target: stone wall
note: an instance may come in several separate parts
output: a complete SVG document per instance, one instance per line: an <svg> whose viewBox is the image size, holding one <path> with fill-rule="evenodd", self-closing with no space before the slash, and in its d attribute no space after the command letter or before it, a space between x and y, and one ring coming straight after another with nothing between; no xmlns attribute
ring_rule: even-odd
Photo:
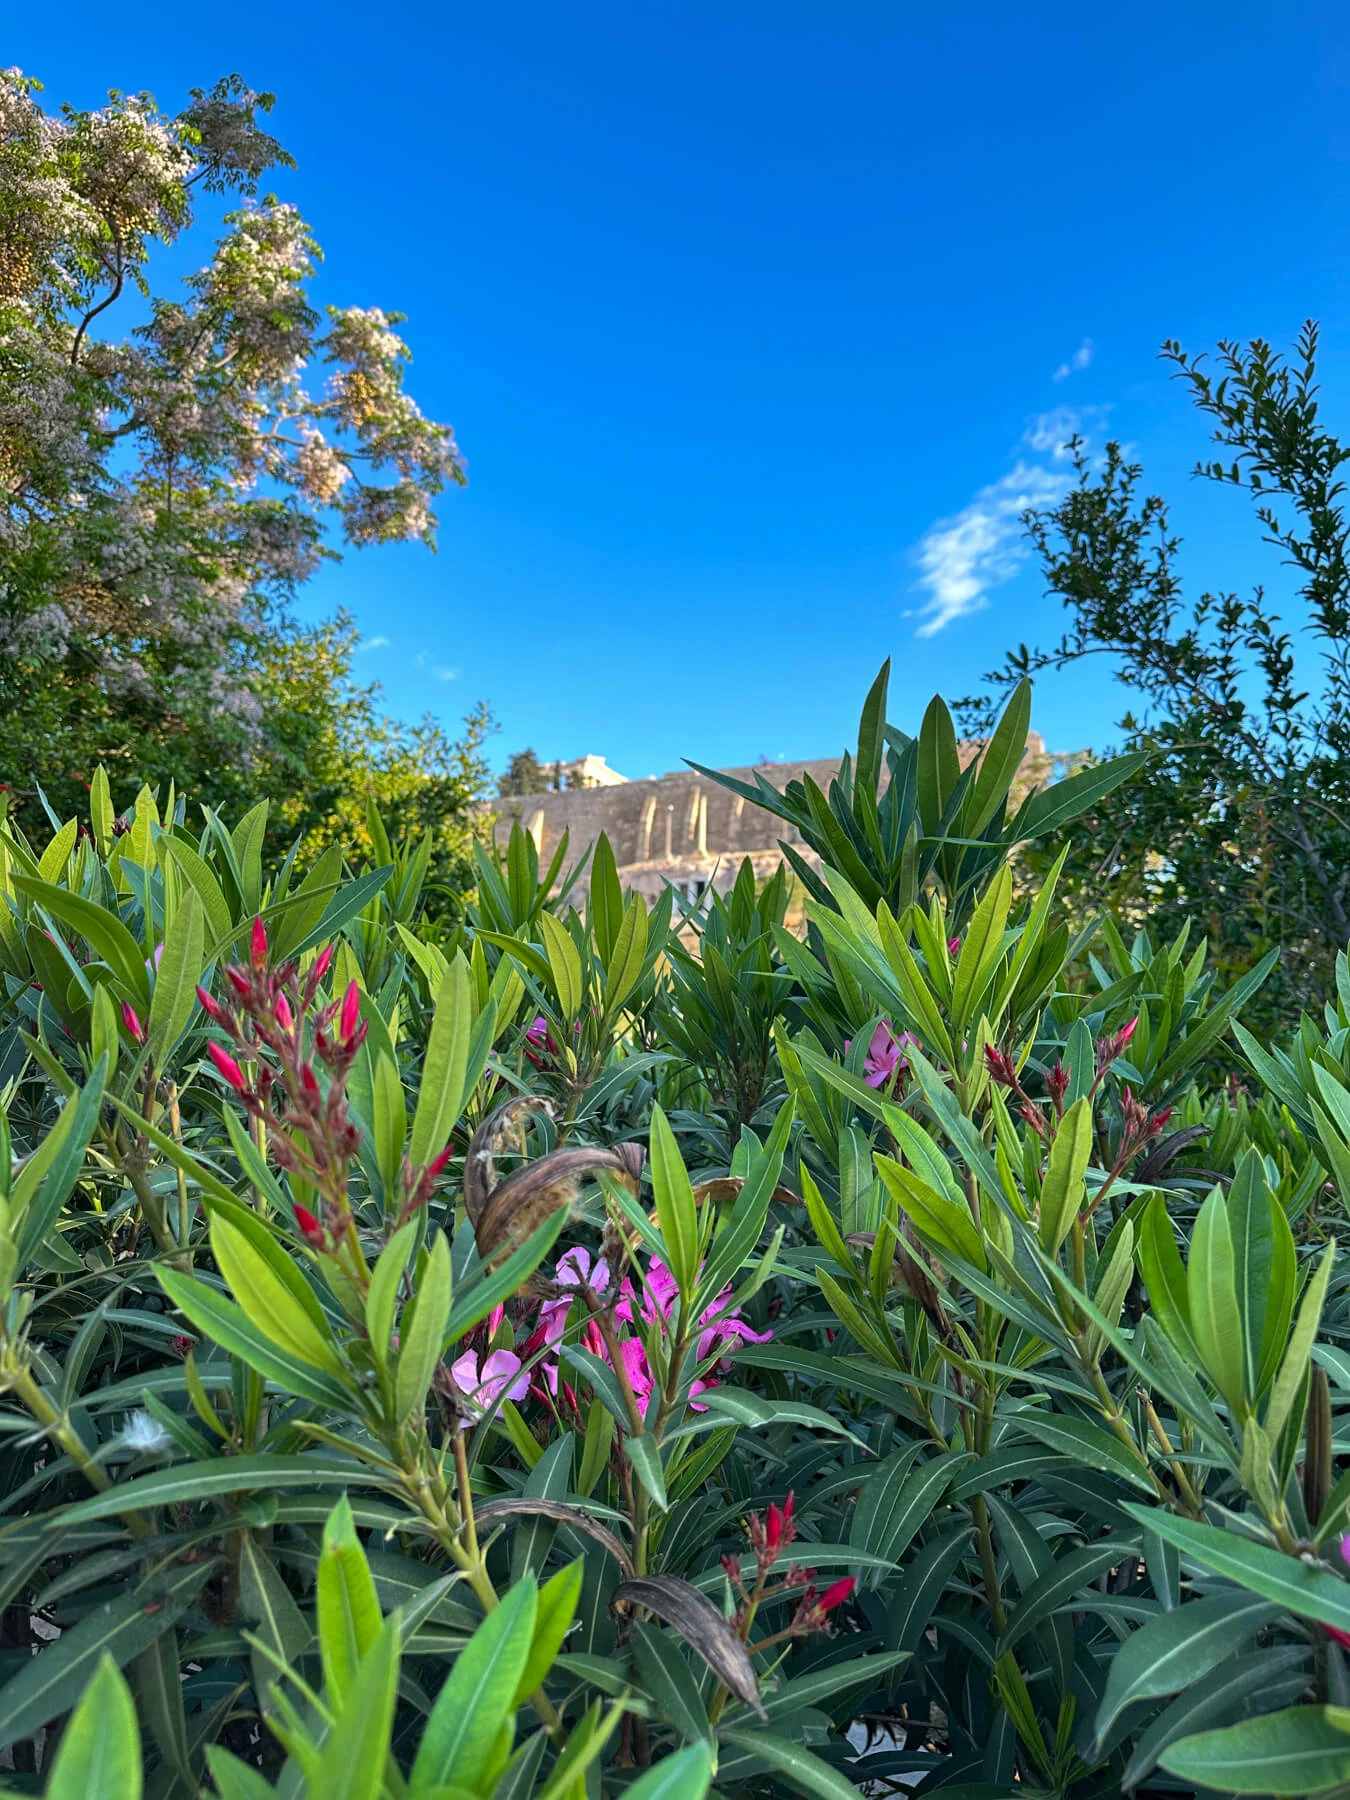
<svg viewBox="0 0 1350 1800"><path fill-rule="evenodd" d="M623 884L655 901L668 881L693 900L711 883L720 891L731 886L743 857L750 856L761 879L783 862L780 840L800 846L799 833L775 816L694 771L686 770L601 788L580 788L492 801L494 838L503 844L517 818L534 839L543 862L549 860L566 831L570 865L604 832L610 841ZM808 774L826 793L841 764L837 757L732 769L724 772L747 783L760 776L781 792L793 780ZM1030 734L1023 769L1027 784L1044 778L1048 761L1040 734ZM959 746L963 766L979 753L975 742ZM815 856L802 845L804 859L814 864Z"/></svg>

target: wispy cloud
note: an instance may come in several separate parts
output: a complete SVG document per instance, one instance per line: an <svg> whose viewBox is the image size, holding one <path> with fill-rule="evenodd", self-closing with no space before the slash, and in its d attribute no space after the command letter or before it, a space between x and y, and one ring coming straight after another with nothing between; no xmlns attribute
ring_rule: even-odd
<svg viewBox="0 0 1350 1800"><path fill-rule="evenodd" d="M1061 473L1021 460L1005 476L980 490L961 511L932 525L917 545L918 584L930 597L918 611L922 621L915 635L930 637L955 621L986 608L989 590L1011 579L1026 552L1021 543L1020 517L1029 507L1047 504L1061 495L1066 483Z"/></svg>
<svg viewBox="0 0 1350 1800"><path fill-rule="evenodd" d="M362 639L356 646L357 653L364 653L381 649L389 646L390 640L386 635L376 635L366 639Z"/></svg>
<svg viewBox="0 0 1350 1800"><path fill-rule="evenodd" d="M1023 435L1022 444L1039 456L1048 456L1053 463L1067 462L1070 458L1069 442L1077 436L1084 435L1104 419L1105 409L1093 407L1080 409L1061 406L1034 416Z"/></svg>
<svg viewBox="0 0 1350 1800"><path fill-rule="evenodd" d="M1090 366L1095 351L1091 338L1084 338L1078 349L1056 369L1052 378L1057 384L1067 379L1074 373L1084 370Z"/></svg>
<svg viewBox="0 0 1350 1800"><path fill-rule="evenodd" d="M439 681L448 682L453 681L459 678L461 671L459 667L443 666L436 666L433 670L434 677Z"/></svg>
<svg viewBox="0 0 1350 1800"><path fill-rule="evenodd" d="M1033 417L1022 436L1015 465L1003 476L979 490L963 509L930 525L914 549L918 588L928 594L925 604L914 611L921 620L915 635L928 638L955 621L985 609L990 591L1010 580L1026 556L1021 519L1026 510L1052 504L1066 492L1070 482L1068 442L1101 428L1108 409L1059 407Z"/></svg>

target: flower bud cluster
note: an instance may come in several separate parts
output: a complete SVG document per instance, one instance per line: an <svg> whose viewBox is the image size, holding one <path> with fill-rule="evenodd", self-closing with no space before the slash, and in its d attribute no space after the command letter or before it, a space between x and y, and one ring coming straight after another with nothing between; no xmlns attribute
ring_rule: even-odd
<svg viewBox="0 0 1350 1800"><path fill-rule="evenodd" d="M750 1514L745 1526L756 1563L754 1583L747 1587L741 1572L739 1558L723 1556L721 1566L741 1602L732 1624L745 1637L756 1612L764 1605L799 1591L801 1596L786 1627L756 1647L830 1629L829 1615L851 1598L856 1583L851 1576L837 1580L818 1593L815 1571L791 1562L774 1584L770 1577L781 1558L799 1536L794 1513L794 1494L790 1492L781 1508L772 1501L764 1514Z"/></svg>
<svg viewBox="0 0 1350 1800"><path fill-rule="evenodd" d="M319 1213L297 1204L294 1215L301 1238L315 1251L333 1252L353 1225L348 1190L350 1164L361 1147L361 1132L350 1111L346 1087L369 1028L361 1016L361 989L353 979L339 1000L322 1002L320 990L333 962L333 945L325 946L303 977L295 961L272 963L266 929L260 917L251 927L249 962L224 968L225 1001L197 988L202 1007L233 1047L211 1040L206 1050L218 1075L265 1130L271 1158L280 1169L300 1176L319 1196ZM450 1156L449 1146L430 1166L413 1168L405 1157L403 1173L404 1201L399 1223L427 1201Z"/></svg>

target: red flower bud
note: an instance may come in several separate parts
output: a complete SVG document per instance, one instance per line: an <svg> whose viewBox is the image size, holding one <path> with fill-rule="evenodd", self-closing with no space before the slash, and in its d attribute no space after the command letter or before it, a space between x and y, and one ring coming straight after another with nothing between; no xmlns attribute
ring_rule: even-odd
<svg viewBox="0 0 1350 1800"><path fill-rule="evenodd" d="M321 950L311 970L311 979L317 984L323 980L332 962L334 954L334 946L330 943Z"/></svg>
<svg viewBox="0 0 1350 1800"><path fill-rule="evenodd" d="M250 988L250 981L246 972L235 966L230 965L225 968L226 978L241 996L246 996Z"/></svg>
<svg viewBox="0 0 1350 1800"><path fill-rule="evenodd" d="M290 1006L284 994L277 994L274 1006L274 1016L277 1023L283 1030L289 1031L293 1023L293 1018Z"/></svg>
<svg viewBox="0 0 1350 1800"><path fill-rule="evenodd" d="M356 1031L360 1015L360 991L358 983L354 979L349 985L343 998L339 1023L339 1034L342 1040L350 1040Z"/></svg>
<svg viewBox="0 0 1350 1800"><path fill-rule="evenodd" d="M313 1248L323 1250L326 1246L326 1237L322 1227L315 1215L302 1205L296 1203L294 1212L297 1229L304 1240Z"/></svg>
<svg viewBox="0 0 1350 1800"><path fill-rule="evenodd" d="M138 1016L134 1009L129 1003L124 1001L121 1007L121 1014L123 1023L128 1033L137 1045L143 1043L145 1035L144 1029Z"/></svg>
<svg viewBox="0 0 1350 1800"><path fill-rule="evenodd" d="M216 1042L209 1042L207 1047L208 1053L217 1070L228 1084L238 1093L242 1094L246 1092L247 1085L240 1064Z"/></svg>
<svg viewBox="0 0 1350 1800"><path fill-rule="evenodd" d="M434 1180L440 1176L451 1159L454 1148L453 1141L448 1144L426 1169L426 1175L430 1180Z"/></svg>
<svg viewBox="0 0 1350 1800"><path fill-rule="evenodd" d="M253 921L250 937L250 951L252 962L257 969L265 966L268 954L268 942L266 930L261 917L257 916Z"/></svg>
<svg viewBox="0 0 1350 1800"><path fill-rule="evenodd" d="M818 1603L821 1612L827 1613L847 1601L851 1595L856 1584L854 1578L850 1576L833 1583L820 1595Z"/></svg>
<svg viewBox="0 0 1350 1800"><path fill-rule="evenodd" d="M223 1010L219 1004L202 986L198 985L196 989L197 998L203 1009L210 1018L218 1022L223 1018Z"/></svg>

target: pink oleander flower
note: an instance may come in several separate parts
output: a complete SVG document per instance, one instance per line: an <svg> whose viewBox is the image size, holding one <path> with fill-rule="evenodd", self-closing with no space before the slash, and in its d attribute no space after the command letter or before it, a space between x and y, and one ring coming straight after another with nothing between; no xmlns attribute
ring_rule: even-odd
<svg viewBox="0 0 1350 1800"><path fill-rule="evenodd" d="M898 1073L908 1069L908 1060L903 1053L905 1047L918 1044L918 1038L906 1031L896 1035L888 1021L882 1021L875 1028L864 1059L864 1079L868 1085L878 1089L891 1087ZM846 1053L852 1046L851 1040L846 1040L845 1047Z"/></svg>
<svg viewBox="0 0 1350 1800"><path fill-rule="evenodd" d="M529 1379L522 1369L521 1358L513 1352L504 1349L492 1351L481 1361L473 1351L465 1352L450 1367L450 1378L455 1388L473 1409L484 1412L503 1397L515 1401L523 1399L528 1391Z"/></svg>
<svg viewBox="0 0 1350 1800"><path fill-rule="evenodd" d="M723 1363L745 1342L761 1343L771 1341L772 1332L756 1333L732 1306L732 1289L729 1283L700 1317L696 1353L700 1363L717 1358L710 1376L714 1376ZM637 1298L630 1282L625 1282L615 1312L615 1319L633 1326L639 1318L644 1324L668 1326L678 1295L678 1287L671 1272L659 1258L651 1257L646 1272L645 1287L635 1319L634 1302ZM691 1398L715 1383L712 1379L698 1379L691 1385Z"/></svg>
<svg viewBox="0 0 1350 1800"><path fill-rule="evenodd" d="M663 1261L650 1258L640 1296L630 1280L623 1281L613 1308L613 1321L620 1330L620 1354L637 1402L644 1410L655 1386L642 1340L636 1333L639 1325L667 1330L678 1296L677 1284ZM716 1373L744 1342L769 1342L773 1332L756 1333L732 1306L732 1289L729 1284L700 1317L696 1353L699 1363L713 1362L714 1366L690 1385L690 1399L698 1411L697 1396L716 1384ZM537 1328L525 1346L526 1356L547 1349L538 1371L549 1394L558 1393L559 1373L556 1347L564 1335L571 1297L561 1296L543 1303ZM563 1288L589 1285L598 1296L608 1293L612 1277L608 1265L579 1246L565 1253L555 1269L555 1279ZM585 1324L581 1344L593 1354L612 1366L609 1349L593 1318Z"/></svg>
<svg viewBox="0 0 1350 1800"><path fill-rule="evenodd" d="M540 1365L540 1372L550 1394L558 1392L559 1368L555 1348L563 1336L573 1296L567 1295L546 1301L540 1309L538 1327L526 1346L527 1355L547 1346L549 1353ZM578 1291L588 1284L597 1295L607 1292L611 1279L611 1271L608 1264L598 1256L593 1260L586 1248L578 1246L566 1252L559 1260L554 1272L554 1279L560 1286ZM607 1360L602 1338L593 1323L584 1342L586 1347Z"/></svg>

